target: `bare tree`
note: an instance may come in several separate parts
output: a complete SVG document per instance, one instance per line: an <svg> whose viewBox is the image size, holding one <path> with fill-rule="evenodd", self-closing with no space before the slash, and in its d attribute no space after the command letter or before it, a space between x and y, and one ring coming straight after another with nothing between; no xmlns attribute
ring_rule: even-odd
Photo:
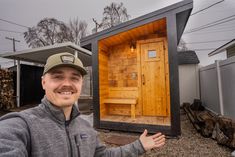
<svg viewBox="0 0 235 157"><path fill-rule="evenodd" d="M84 20L79 22L78 18L74 19L75 20L70 20L69 25L67 25L63 22L57 20L53 18L46 18L42 20L35 27L29 28L27 32L24 32L24 37L26 42L29 46L33 48L38 47L50 45L54 45L56 43L61 43L69 41L74 42L74 43L79 45L80 43L80 39L85 36L87 35L87 24Z"/></svg>
<svg viewBox="0 0 235 157"><path fill-rule="evenodd" d="M178 45L177 50L180 51L187 51L188 49L184 40L182 39L181 39Z"/></svg>
<svg viewBox="0 0 235 157"><path fill-rule="evenodd" d="M36 48L34 47L39 47L48 45L52 45L56 43L60 43L73 40L72 39L72 35L71 35L69 27L66 26L66 24L53 18L45 18L38 23L36 27L29 28L27 32L24 32L24 37L26 41L29 45L29 47Z"/></svg>
<svg viewBox="0 0 235 157"><path fill-rule="evenodd" d="M102 27L102 23L98 23L97 20L96 21L93 17L92 19L95 24L95 28L92 29L92 33L94 33L98 32L98 28L99 29Z"/></svg>
<svg viewBox="0 0 235 157"><path fill-rule="evenodd" d="M87 26L88 26L86 22L84 21L79 21L77 17L76 19L72 20L74 21L70 20L69 25L70 30L72 35L73 40L72 40L75 44L80 45L80 40L81 38L86 36L87 34Z"/></svg>
<svg viewBox="0 0 235 157"><path fill-rule="evenodd" d="M93 18L94 23L95 21L96 27L94 30L96 30L96 33L99 28L106 29L112 27L128 20L129 20L130 16L129 14L128 16L127 10L124 6L123 3L118 4L114 2L113 2L108 6L107 6L104 8L102 21L103 22L99 23L94 19Z"/></svg>

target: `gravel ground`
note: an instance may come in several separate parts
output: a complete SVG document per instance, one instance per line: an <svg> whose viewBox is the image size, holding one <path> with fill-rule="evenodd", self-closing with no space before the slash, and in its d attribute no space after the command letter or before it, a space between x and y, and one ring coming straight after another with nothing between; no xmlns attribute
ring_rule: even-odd
<svg viewBox="0 0 235 157"><path fill-rule="evenodd" d="M166 144L161 148L152 150L145 153L142 157L230 157L233 150L230 149L224 146L218 145L216 141L210 138L205 138L200 135L194 128L190 122L184 111L181 111L181 127L182 135L177 139L168 139L166 140ZM118 132L110 131L112 132L100 131L99 130L101 140L104 141L104 140L112 135L121 135L138 137L140 135L138 134L130 133ZM108 147L112 146L114 146L107 143L106 144Z"/></svg>

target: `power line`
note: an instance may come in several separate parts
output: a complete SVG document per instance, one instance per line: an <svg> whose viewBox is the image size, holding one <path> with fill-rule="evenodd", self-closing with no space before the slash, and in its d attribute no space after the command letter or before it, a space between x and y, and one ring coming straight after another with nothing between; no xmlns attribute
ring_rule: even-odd
<svg viewBox="0 0 235 157"><path fill-rule="evenodd" d="M234 24L232 23L233 24L229 27L220 27L220 26L213 28L210 29L210 31L220 31L225 30L223 31L234 30L235 28L235 22ZM204 31L207 32L209 31Z"/></svg>
<svg viewBox="0 0 235 157"><path fill-rule="evenodd" d="M207 7L200 10L196 12L191 14L190 16L192 16L196 14L206 10L224 1L225 0L221 0L221 1L215 3Z"/></svg>
<svg viewBox="0 0 235 157"><path fill-rule="evenodd" d="M226 28L224 29L229 28L234 28L235 22L232 22L228 24L227 23L219 25L218 27L212 29L222 28ZM217 23L215 21L210 23L213 23L211 24ZM226 20L224 19L220 21ZM232 18L231 16L230 18ZM207 25L209 25L208 23ZM200 25L200 27L201 27L201 26Z"/></svg>
<svg viewBox="0 0 235 157"><path fill-rule="evenodd" d="M231 19L221 22L217 23L216 23L212 25L211 25L201 28L198 29L191 32L194 32L205 29L211 27L224 23L229 22L235 20L235 18Z"/></svg>
<svg viewBox="0 0 235 157"><path fill-rule="evenodd" d="M13 31L13 30L0 29L0 31L5 32L16 33L23 34L24 32Z"/></svg>
<svg viewBox="0 0 235 157"><path fill-rule="evenodd" d="M184 34L195 32L200 30L204 29L217 25L228 22L234 20L235 20L235 18L231 18L234 17L235 17L235 15L231 15L231 16L218 20L207 24L196 28L190 30L185 32ZM229 20L226 20L227 19ZM225 20L227 21L224 21ZM221 21L223 22L220 22Z"/></svg>
<svg viewBox="0 0 235 157"><path fill-rule="evenodd" d="M204 51L215 50L217 48L208 48L206 49L191 49L189 50L198 51Z"/></svg>
<svg viewBox="0 0 235 157"><path fill-rule="evenodd" d="M14 39L16 38L5 37L6 39L11 40L12 40L13 44L13 51L15 52L16 51L15 48L15 42L19 42L21 41Z"/></svg>
<svg viewBox="0 0 235 157"><path fill-rule="evenodd" d="M214 30L216 31L212 31L198 32L193 35L199 35L203 34L204 35L214 33L219 33L223 32L221 33L232 31L234 32L235 29L232 29L228 30L216 30L218 31ZM185 34L184 33L184 35L185 35ZM187 35L187 34L186 33L186 35Z"/></svg>
<svg viewBox="0 0 235 157"><path fill-rule="evenodd" d="M15 25L26 28L31 28L24 25L19 24L8 20L2 19L0 17L0 21L2 21Z"/></svg>
<svg viewBox="0 0 235 157"><path fill-rule="evenodd" d="M231 16L226 17L213 22L209 23L205 25L203 25L199 27L189 30L192 31L193 31L204 27L209 26L218 22L231 18L235 16L235 15L231 15ZM188 31L188 32L189 32L190 31Z"/></svg>
<svg viewBox="0 0 235 157"><path fill-rule="evenodd" d="M221 40L207 41L195 42L187 43L184 44L198 44L209 43L220 42L225 41L229 41L233 39L223 39L225 40Z"/></svg>
<svg viewBox="0 0 235 157"><path fill-rule="evenodd" d="M0 54L3 52L8 52L13 50L5 49L0 49Z"/></svg>
<svg viewBox="0 0 235 157"><path fill-rule="evenodd" d="M220 24L218 27L212 29L223 28L232 28L230 27L234 28L235 22L234 21L229 23ZM224 26L226 27L223 27Z"/></svg>

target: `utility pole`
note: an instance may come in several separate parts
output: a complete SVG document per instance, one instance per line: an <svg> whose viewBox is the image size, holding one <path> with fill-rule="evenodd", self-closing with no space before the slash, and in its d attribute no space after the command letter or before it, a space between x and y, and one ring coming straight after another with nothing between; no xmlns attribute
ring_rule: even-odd
<svg viewBox="0 0 235 157"><path fill-rule="evenodd" d="M14 41L13 42L13 51L15 52L16 51L15 46L15 42L19 42L21 41L14 39L16 38L5 37L6 39ZM16 64L15 59L14 61L14 67Z"/></svg>

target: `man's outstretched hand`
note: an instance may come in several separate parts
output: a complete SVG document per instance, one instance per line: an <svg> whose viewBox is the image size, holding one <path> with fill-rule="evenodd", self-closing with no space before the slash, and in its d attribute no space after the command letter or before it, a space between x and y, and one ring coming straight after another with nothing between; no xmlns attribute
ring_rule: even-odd
<svg viewBox="0 0 235 157"><path fill-rule="evenodd" d="M145 150L146 151L154 148L158 148L164 145L165 143L165 135L160 134L162 133L157 133L151 136L147 136L148 133L146 129L145 129L143 133L141 134L140 139L141 142Z"/></svg>

